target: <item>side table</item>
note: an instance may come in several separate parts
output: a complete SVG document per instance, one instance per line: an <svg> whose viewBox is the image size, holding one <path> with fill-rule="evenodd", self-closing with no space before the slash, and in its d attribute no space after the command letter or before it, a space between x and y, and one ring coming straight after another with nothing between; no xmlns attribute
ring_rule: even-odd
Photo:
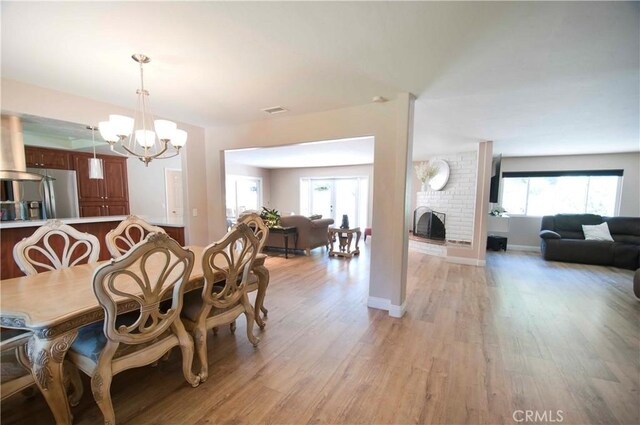
<svg viewBox="0 0 640 425"><path fill-rule="evenodd" d="M328 231L328 237L330 244L329 256L341 256L350 258L360 253L358 245L361 235L360 227L356 228L347 229L335 228L330 228ZM338 250L334 250L334 244L336 240L336 235L338 242ZM355 245L353 249L351 247L354 235L356 236Z"/></svg>
<svg viewBox="0 0 640 425"><path fill-rule="evenodd" d="M297 244L297 240L298 236L297 229L294 225L290 227L270 227L269 232L273 234L282 234L283 236L285 248L285 258L288 259L289 243L289 236L293 235L295 240L294 241L294 248Z"/></svg>

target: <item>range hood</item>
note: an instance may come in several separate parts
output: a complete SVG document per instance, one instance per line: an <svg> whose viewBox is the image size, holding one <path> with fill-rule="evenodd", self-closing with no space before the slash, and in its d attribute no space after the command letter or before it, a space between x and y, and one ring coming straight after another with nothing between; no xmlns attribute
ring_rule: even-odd
<svg viewBox="0 0 640 425"><path fill-rule="evenodd" d="M39 174L27 172L22 128L20 118L16 116L1 115L1 122L2 130L0 152L0 180L17 181L38 181L42 180L43 176Z"/></svg>

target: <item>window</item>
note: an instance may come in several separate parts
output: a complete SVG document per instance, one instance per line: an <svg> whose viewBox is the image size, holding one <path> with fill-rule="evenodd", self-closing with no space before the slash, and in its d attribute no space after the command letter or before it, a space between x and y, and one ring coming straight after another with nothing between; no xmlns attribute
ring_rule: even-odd
<svg viewBox="0 0 640 425"><path fill-rule="evenodd" d="M541 216L562 213L590 213L613 217L617 212L619 186L621 182L622 170L600 170L596 171L548 172L503 172L502 206L508 214L515 215Z"/></svg>
<svg viewBox="0 0 640 425"><path fill-rule="evenodd" d="M244 176L226 175L226 216L229 218L237 218L243 212L247 210L260 210L262 202L262 182L261 178Z"/></svg>

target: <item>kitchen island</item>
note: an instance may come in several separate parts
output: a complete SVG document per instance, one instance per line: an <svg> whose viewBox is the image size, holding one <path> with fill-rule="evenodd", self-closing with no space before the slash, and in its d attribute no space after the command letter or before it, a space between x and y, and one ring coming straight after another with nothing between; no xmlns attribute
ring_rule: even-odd
<svg viewBox="0 0 640 425"><path fill-rule="evenodd" d="M44 224L47 220L26 220L24 221L6 221L0 222L0 279L7 279L24 275L13 259L13 247L19 241L35 232L37 228ZM105 260L111 258L106 246L105 235L128 216L121 215L119 216L109 216L59 219L60 221L73 227L82 232L89 233L97 237L101 243L99 260ZM164 219L157 219L141 217L150 223L163 228L168 235L183 245L185 244L185 233L183 224Z"/></svg>

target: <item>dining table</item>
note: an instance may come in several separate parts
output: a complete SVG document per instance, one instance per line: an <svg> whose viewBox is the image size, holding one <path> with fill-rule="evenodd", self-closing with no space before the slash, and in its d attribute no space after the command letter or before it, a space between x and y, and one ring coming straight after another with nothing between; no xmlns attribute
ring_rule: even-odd
<svg viewBox="0 0 640 425"><path fill-rule="evenodd" d="M27 344L27 357L31 366L31 374L47 402L57 424L72 424L72 416L65 388L63 374L63 364L65 356L76 337L80 328L86 325L103 320L105 315L93 291L92 278L95 269L110 260L86 264L0 281L0 327L27 330L33 332ZM255 306L255 320L261 329L265 325L260 313L269 281L269 273L265 265L266 254L258 254L251 269L257 280L257 292ZM197 246L187 246L195 255L194 265L184 292L200 289L204 286L204 278L202 262L205 247ZM118 315L139 309L139 303L129 300L123 300L118 306ZM223 281L224 276L218 272L217 276ZM166 297L171 297L170 290Z"/></svg>

